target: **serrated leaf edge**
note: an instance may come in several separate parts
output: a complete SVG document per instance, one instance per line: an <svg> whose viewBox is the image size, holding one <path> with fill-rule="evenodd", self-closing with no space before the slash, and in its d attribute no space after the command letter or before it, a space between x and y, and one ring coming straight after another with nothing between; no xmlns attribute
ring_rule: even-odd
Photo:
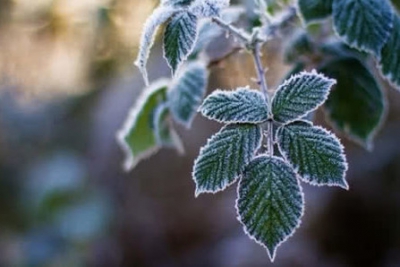
<svg viewBox="0 0 400 267"><path fill-rule="evenodd" d="M272 104L274 101L274 99L279 90L280 90L293 79L294 79L305 74L314 74L329 81L331 83L329 86L329 90L327 90L323 97L323 101L317 106L315 108L311 109L305 114L294 119L290 120L286 122L278 122L284 125L290 124L291 123L295 121L302 120L300 119L315 111L319 108L325 103L329 96L330 92L332 88L337 82L336 80L328 77L321 73L319 73L314 69L310 70L312 71L303 71L299 73L292 75L281 84L278 87L273 96L271 100L271 110L272 108Z"/></svg>
<svg viewBox="0 0 400 267"><path fill-rule="evenodd" d="M301 181L302 181L313 186L322 187L326 186L331 187L338 187L342 188L346 190L349 190L349 186L347 180L344 178L346 178L346 174L348 170L348 164L345 152L344 147L337 136L328 130L320 126L315 126L312 122L304 120L298 120L295 122L302 122L308 124L313 127L321 130L331 137L335 139L338 142L339 146L341 152L340 155L343 160L345 169L341 178L342 181L343 179L344 184L333 183L319 184L315 182L306 180L307 176L303 176L299 174L298 170L290 160L287 155L287 153L283 150L278 141L277 144L279 150L286 162L290 164ZM284 124L283 126L279 127L277 131L276 130L276 135L275 139L278 140L278 135L280 130L286 126Z"/></svg>
<svg viewBox="0 0 400 267"><path fill-rule="evenodd" d="M265 157L265 156L281 160L287 164L292 168L295 173L297 182L303 202L301 213L296 226L290 234L283 238L283 240L279 242L273 250L272 256L268 247L260 241L259 241L252 235L248 232L245 225L242 221L240 216L238 204L240 196L239 195L239 189L241 185L242 181L241 176L236 192L237 196L235 202L235 208L237 216L236 218L242 226L244 233L252 240L263 247L267 251L268 255L272 262L274 262L276 256L276 252L279 247L291 237L295 234L297 230L300 226L305 212L305 204L306 206L305 199L303 189L299 181L299 176L291 164L283 158L275 156L269 156L266 154L260 154L253 158L254 160L260 157Z"/></svg>
<svg viewBox="0 0 400 267"><path fill-rule="evenodd" d="M151 149L147 150L147 152L142 154L142 156L138 156L134 157L128 144L125 140L125 136L129 133L130 130L135 124L141 111L138 107L143 106L146 102L147 98L156 91L163 87L167 87L170 80L162 78L154 82L148 87L144 90L128 113L128 116L123 125L121 129L117 131L116 136L116 140L124 152L126 158L125 159L123 165L123 169L127 172L133 169L140 160L145 159L156 153L161 147L160 145L157 145Z"/></svg>
<svg viewBox="0 0 400 267"><path fill-rule="evenodd" d="M232 121L226 122L227 121L217 119L212 116L206 115L203 111L203 106L205 99L202 104L199 107L197 111L201 113L203 116L210 120L217 121L215 122L221 123L238 124L243 123L254 124L258 124L266 122L268 119L251 122L236 121ZM247 86L248 87L240 87L235 90L229 91L231 90L224 90L218 89L214 90L211 94L207 96L207 98L215 94L223 94L225 95L232 94L240 90L246 90L258 93L265 101L265 96L259 91L255 89L251 89L251 88ZM265 104L267 105L267 101Z"/></svg>
<svg viewBox="0 0 400 267"><path fill-rule="evenodd" d="M199 159L199 157L198 156L195 160L193 167L192 174L191 172L192 179L195 183L196 187L195 192L195 198L197 198L200 194L207 193L215 194L224 190L233 184L240 178L241 174L237 175L231 182L227 184L222 188L217 190L213 190L203 189L199 190L198 184L195 178L194 171L197 163ZM216 133L207 139L206 144L201 147L199 153L199 155L201 155L206 146L211 142L214 137L221 132L226 128L232 124L228 124L223 127ZM257 148L253 153L253 158L248 162L250 162L254 159L258 149L260 148L262 144L263 138L260 138L259 145L258 143ZM258 125L258 129L262 136L262 128ZM243 168L241 172L242 173L245 167L244 165Z"/></svg>

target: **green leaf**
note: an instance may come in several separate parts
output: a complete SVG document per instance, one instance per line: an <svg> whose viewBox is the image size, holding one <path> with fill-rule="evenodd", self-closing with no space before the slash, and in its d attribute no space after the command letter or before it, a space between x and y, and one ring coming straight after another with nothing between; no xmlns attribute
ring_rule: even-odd
<svg viewBox="0 0 400 267"><path fill-rule="evenodd" d="M196 113L198 108L200 105L205 94L208 80L208 71L205 65L199 62L189 62L175 78L168 92L168 100L171 112L175 120L188 128L189 128Z"/></svg>
<svg viewBox="0 0 400 267"><path fill-rule="evenodd" d="M394 24L391 36L384 46L381 52L381 56L379 62L381 69L382 73L394 84L400 89L400 17L396 13L394 21Z"/></svg>
<svg viewBox="0 0 400 267"><path fill-rule="evenodd" d="M351 46L367 52L371 52L378 56L379 56L382 48L388 39L392 30L393 22L393 11L390 4L387 0L337 0L333 2L333 15L334 27L339 36L342 37L345 42Z"/></svg>
<svg viewBox="0 0 400 267"><path fill-rule="evenodd" d="M219 122L230 123L260 123L266 121L268 118L268 107L264 96L258 91L245 88L240 88L234 91L226 91L216 90L205 99L200 109L201 113L206 117L212 120L215 120Z"/></svg>
<svg viewBox="0 0 400 267"><path fill-rule="evenodd" d="M314 72L303 72L291 77L279 86L272 100L272 111L274 120L278 122L285 123L301 118L319 107L327 99L331 86L335 84L335 80L327 78L324 76L313 71Z"/></svg>
<svg viewBox="0 0 400 267"><path fill-rule="evenodd" d="M167 132L165 128L163 117L158 109L165 102L167 89L169 81L164 79L156 82L145 89L129 113L128 117L122 128L117 134L117 140L125 152L126 156L124 167L127 170L132 170L139 161L150 156L159 150L162 145L170 144L174 143L178 150L182 150L182 146L179 146L179 140L175 133Z"/></svg>
<svg viewBox="0 0 400 267"><path fill-rule="evenodd" d="M260 148L262 139L262 131L261 126L249 124L234 124L226 126L208 140L206 145L200 151L200 153L194 164L193 177L196 184L196 196L202 193L209 192L215 193L224 189L235 181L254 156L255 152Z"/></svg>
<svg viewBox="0 0 400 267"><path fill-rule="evenodd" d="M143 30L140 43L139 51L136 60L134 64L138 67L142 74L147 87L149 85L148 76L146 68L147 61L150 53L151 47L153 46L156 33L159 26L165 22L174 14L178 12L175 8L167 7L160 7L156 9L146 21Z"/></svg>
<svg viewBox="0 0 400 267"><path fill-rule="evenodd" d="M314 126L310 123L305 121L297 121L290 124L282 126L277 130L277 139L280 152L294 167L303 180L313 185L324 186L324 185L333 186L338 186L348 190L348 185L345 179L345 174L347 170L347 164L343 148L339 140L333 135L323 128Z"/></svg>
<svg viewBox="0 0 400 267"><path fill-rule="evenodd" d="M330 62L319 70L324 74L337 80L337 84L333 89L328 99L325 104L325 108L329 118L334 125L336 127L347 134L353 139L357 141L369 149L372 149L372 140L383 119L385 111L385 103L383 94L376 80L366 67L358 60L352 58L346 58Z"/></svg>
<svg viewBox="0 0 400 267"><path fill-rule="evenodd" d="M173 128L170 121L170 113L169 108L167 103L162 103L157 106L154 111L153 118L153 132L156 139L157 144L163 147L170 147L175 148L180 154L184 154L184 149L183 144L175 130Z"/></svg>
<svg viewBox="0 0 400 267"><path fill-rule="evenodd" d="M334 0L298 0L298 3L301 14L303 19L307 24L313 22L329 17L332 13L332 5Z"/></svg>
<svg viewBox="0 0 400 267"><path fill-rule="evenodd" d="M183 61L187 59L188 55L190 54L194 47L197 36L197 17L193 14L189 12L183 12L177 14L173 16L167 25L164 35L163 45L164 55L174 75L175 73Z"/></svg>
<svg viewBox="0 0 400 267"><path fill-rule="evenodd" d="M301 188L295 174L294 170L279 157L258 156L246 168L239 185L238 194L238 198L236 207L239 215L238 219L243 224L245 232L258 243L267 249L271 261L274 260L277 247L291 236L300 225L304 207L304 200Z"/></svg>

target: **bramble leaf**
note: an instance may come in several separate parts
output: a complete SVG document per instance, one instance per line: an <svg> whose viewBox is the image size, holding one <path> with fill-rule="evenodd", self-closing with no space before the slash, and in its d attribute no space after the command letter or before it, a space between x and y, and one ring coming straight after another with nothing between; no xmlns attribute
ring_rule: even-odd
<svg viewBox="0 0 400 267"><path fill-rule="evenodd" d="M258 91L252 89L240 88L234 91L225 91L219 90L215 91L206 98L199 110L206 117L212 120L215 120L219 122L230 123L260 123L266 121L268 118L268 108L267 103L263 95Z"/></svg>
<svg viewBox="0 0 400 267"><path fill-rule="evenodd" d="M228 7L229 5L230 0L195 0L191 6L190 7L189 11L196 15L200 17L219 17L222 9Z"/></svg>
<svg viewBox="0 0 400 267"><path fill-rule="evenodd" d="M208 71L205 65L199 62L190 62L175 78L168 92L168 100L171 112L176 121L189 128L193 119L196 114L197 110L200 105L205 94L208 80Z"/></svg>
<svg viewBox="0 0 400 267"><path fill-rule="evenodd" d="M124 165L125 170L131 170L139 161L148 157L155 153L160 147L154 132L153 121L154 112L157 106L165 101L168 82L168 80L163 79L153 83L150 87L145 89L129 113L128 117L122 128L117 134L117 140L126 153L126 159Z"/></svg>
<svg viewBox="0 0 400 267"><path fill-rule="evenodd" d="M372 149L372 140L384 117L385 103L383 94L376 80L366 67L358 60L352 58L346 58L332 61L319 70L329 77L337 79L338 83L332 90L324 106L330 119L336 127L369 149Z"/></svg>
<svg viewBox="0 0 400 267"><path fill-rule="evenodd" d="M335 84L335 80L326 77L313 71L311 72L302 72L286 80L277 90L272 100L272 111L274 120L278 122L285 123L301 118L319 107L320 105L324 103L328 96L331 86Z"/></svg>
<svg viewBox="0 0 400 267"><path fill-rule="evenodd" d="M391 33L393 24L393 12L390 3L386 0L341 0L333 2L333 17L334 27L339 36L349 45L364 51L373 53L377 56L379 56L382 48L388 39Z"/></svg>
<svg viewBox="0 0 400 267"><path fill-rule="evenodd" d="M196 196L202 193L209 192L214 193L223 190L237 179L244 169L254 156L255 152L261 147L262 131L261 126L249 124L233 124L226 126L208 140L206 145L200 149L200 153L194 164L193 177L196 184Z"/></svg>
<svg viewBox="0 0 400 267"><path fill-rule="evenodd" d="M274 260L277 247L293 234L300 224L304 208L304 201L303 194L294 170L279 157L258 156L247 166L239 185L237 205L236 206L239 216L238 218L243 225L246 233L258 243L267 249L271 261Z"/></svg>
<svg viewBox="0 0 400 267"><path fill-rule="evenodd" d="M304 20L307 24L313 22L323 19L330 16L332 13L332 5L334 0L299 0L298 3L302 16Z"/></svg>
<svg viewBox="0 0 400 267"><path fill-rule="evenodd" d="M165 22L174 14L179 11L177 9L169 7L160 7L156 9L146 21L143 30L140 43L139 51L136 60L134 64L138 67L141 72L147 87L149 85L148 76L146 68L146 64L150 53L150 50L153 45L156 33L159 26Z"/></svg>
<svg viewBox="0 0 400 267"><path fill-rule="evenodd" d="M347 170L347 164L343 148L339 140L332 134L323 128L314 126L310 123L305 121L297 121L280 127L277 132L277 140L279 149L281 153L294 167L303 180L313 185L324 186L322 185L338 186L348 190L348 185L345 179L345 174Z"/></svg>
<svg viewBox="0 0 400 267"><path fill-rule="evenodd" d="M392 33L390 37L384 46L381 52L381 56L379 62L381 69L382 73L394 84L400 89L400 29L400 16L396 14L394 19L394 23Z"/></svg>
<svg viewBox="0 0 400 267"><path fill-rule="evenodd" d="M168 23L165 30L163 44L164 55L171 69L174 75L181 64L188 56L191 52L194 46L197 36L197 17L193 14L189 12L182 12L174 15Z"/></svg>

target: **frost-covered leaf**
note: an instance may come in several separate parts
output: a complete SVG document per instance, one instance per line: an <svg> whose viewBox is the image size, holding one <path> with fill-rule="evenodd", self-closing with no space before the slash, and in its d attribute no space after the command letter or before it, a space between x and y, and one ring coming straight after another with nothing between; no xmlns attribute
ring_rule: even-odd
<svg viewBox="0 0 400 267"><path fill-rule="evenodd" d="M201 50L206 49L209 44L224 33L224 30L210 21L209 19L202 19L199 24L198 37L194 48L191 54L198 54ZM221 13L221 19L227 23L232 23L238 20L240 15L244 13L244 8L238 7L231 7L224 9Z"/></svg>
<svg viewBox="0 0 400 267"><path fill-rule="evenodd" d="M175 78L168 92L168 99L172 115L176 121L189 128L193 119L196 114L197 110L200 105L205 94L208 78L208 71L205 65L199 62L189 62Z"/></svg>
<svg viewBox="0 0 400 267"><path fill-rule="evenodd" d="M164 35L163 45L164 55L174 75L178 68L181 64L188 56L191 52L194 47L197 36L197 16L189 12L183 12L177 14L173 16L167 25Z"/></svg>
<svg viewBox="0 0 400 267"><path fill-rule="evenodd" d="M200 17L219 17L222 9L228 7L229 5L230 0L195 0L191 6L190 5L189 11L196 15Z"/></svg>
<svg viewBox="0 0 400 267"><path fill-rule="evenodd" d="M320 20L330 16L332 13L332 5L334 0L298 0L299 9L300 9L303 18L306 23L308 23Z"/></svg>
<svg viewBox="0 0 400 267"><path fill-rule="evenodd" d="M277 139L280 151L284 156L294 167L303 180L313 185L320 185L337 186L347 189L349 188L345 179L345 174L347 170L347 164L342 145L336 137L323 128L314 126L310 123L305 121L297 121L280 127L277 132Z"/></svg>
<svg viewBox="0 0 400 267"><path fill-rule="evenodd" d="M331 86L335 84L335 80L326 77L313 71L311 72L303 72L291 77L279 86L272 100L272 111L274 120L279 122L286 123L300 118L319 107L327 99Z"/></svg>
<svg viewBox="0 0 400 267"><path fill-rule="evenodd" d="M319 70L324 74L337 80L337 84L332 90L327 101L324 105L327 111L327 115L336 127L348 135L368 148L372 148L372 140L384 117L385 103L383 94L376 80L366 67L358 60L352 58L344 58L329 63Z"/></svg>
<svg viewBox="0 0 400 267"><path fill-rule="evenodd" d="M126 154L126 159L123 167L127 170L131 170L139 161L155 153L160 147L154 132L154 125L153 120L154 112L158 105L165 101L167 88L169 81L163 79L154 83L149 87L145 89L129 113L128 117L123 127L117 134L117 139Z"/></svg>
<svg viewBox="0 0 400 267"><path fill-rule="evenodd" d="M170 122L170 114L169 107L167 103L162 103L157 106L153 112L153 132L155 136L157 144L164 147L171 147L175 148L180 154L184 154L184 149L183 144L175 130L173 128Z"/></svg>
<svg viewBox="0 0 400 267"><path fill-rule="evenodd" d="M167 6L182 7L186 7L193 3L196 0L161 0L161 4Z"/></svg>
<svg viewBox="0 0 400 267"><path fill-rule="evenodd" d="M156 9L146 21L143 30L141 38L139 50L135 64L138 67L142 74L146 84L148 86L149 82L148 80L148 76L146 68L146 64L150 53L150 50L153 45L156 33L159 26L165 22L174 14L179 11L177 9L169 7L160 7Z"/></svg>
<svg viewBox="0 0 400 267"><path fill-rule="evenodd" d="M345 42L351 46L367 52L371 52L378 56L379 56L382 48L390 36L393 24L393 12L390 3L386 0L337 0L333 2L333 15L334 27L339 36L343 38Z"/></svg>
<svg viewBox="0 0 400 267"><path fill-rule="evenodd" d="M394 21L393 29L390 37L384 46L381 52L381 56L379 62L381 69L382 73L394 84L400 89L400 16L396 14Z"/></svg>
<svg viewBox="0 0 400 267"><path fill-rule="evenodd" d="M236 206L239 216L238 218L244 226L245 232L258 243L267 249L271 261L274 260L277 247L293 234L300 224L304 206L303 194L294 170L279 157L258 156L246 168L239 185L237 205Z"/></svg>
<svg viewBox="0 0 400 267"><path fill-rule="evenodd" d="M223 190L237 179L244 169L254 156L255 152L261 147L262 131L261 126L249 124L233 124L226 126L208 140L206 145L200 151L200 153L194 164L193 177L196 184L196 196L201 193L210 192L214 193Z"/></svg>
<svg viewBox="0 0 400 267"><path fill-rule="evenodd" d="M200 108L201 113L207 118L221 122L228 123L260 123L266 121L268 118L268 107L264 96L258 91L252 89L240 88L234 91L225 91L219 90L215 91L206 98Z"/></svg>

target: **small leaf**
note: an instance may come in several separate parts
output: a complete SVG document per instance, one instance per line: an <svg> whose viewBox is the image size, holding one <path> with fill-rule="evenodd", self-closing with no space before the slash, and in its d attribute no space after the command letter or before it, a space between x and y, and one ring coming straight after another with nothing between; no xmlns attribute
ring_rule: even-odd
<svg viewBox="0 0 400 267"><path fill-rule="evenodd" d="M163 147L171 147L176 148L180 155L184 153L184 149L183 144L178 135L171 125L169 120L170 116L169 108L167 103L163 103L158 105L154 111L153 120L153 132L155 136L157 144Z"/></svg>
<svg viewBox="0 0 400 267"><path fill-rule="evenodd" d="M303 72L288 79L278 88L272 100L272 111L275 121L285 123L301 118L319 107L320 105L324 103L328 96L331 86L335 84L335 80L327 78L324 76L313 71L314 72Z"/></svg>
<svg viewBox="0 0 400 267"><path fill-rule="evenodd" d="M160 104L165 101L168 82L168 80L163 79L154 83L149 87L145 89L129 113L128 117L123 127L117 134L117 140L126 153L126 159L123 167L127 170L131 170L139 161L148 157L157 152L160 147L154 134L154 127L153 118L156 107Z"/></svg>
<svg viewBox="0 0 400 267"><path fill-rule="evenodd" d="M339 36L343 38L345 42L351 46L367 52L371 52L378 56L379 56L382 48L388 39L392 30L393 22L393 12L390 3L386 0L339 0L333 2L333 17L334 27Z"/></svg>
<svg viewBox="0 0 400 267"><path fill-rule="evenodd" d="M352 58L346 58L332 61L319 70L329 77L337 79L338 83L333 89L328 99L324 105L327 111L328 116L335 126L363 145L370 149L372 148L372 140L384 117L385 103L383 94L376 80L366 67L358 60Z"/></svg>
<svg viewBox="0 0 400 267"><path fill-rule="evenodd" d="M325 185L332 186L338 186L347 189L349 188L345 179L345 174L347 170L347 164L342 145L336 137L323 128L314 126L310 123L305 121L297 121L290 124L282 126L277 130L277 137L279 149L282 154L295 168L297 172L305 182L315 185L321 186Z"/></svg>
<svg viewBox="0 0 400 267"><path fill-rule="evenodd" d="M153 46L156 33L159 26L168 20L173 14L177 12L177 10L173 8L169 7L160 7L156 9L146 21L143 30L141 38L139 50L137 58L134 64L138 67L142 74L147 87L149 85L148 76L146 68L146 64L149 56L151 47Z"/></svg>
<svg viewBox="0 0 400 267"><path fill-rule="evenodd" d="M190 7L189 11L196 15L200 17L219 17L222 9L228 7L229 5L230 0L195 0L193 4Z"/></svg>
<svg viewBox="0 0 400 267"><path fill-rule="evenodd" d="M239 215L238 219L243 224L245 232L258 243L267 249L271 261L274 260L277 247L291 236L295 231L299 227L304 208L304 200L300 185L292 168L279 157L257 156L246 168L239 185L238 194L238 198L236 207Z"/></svg>
<svg viewBox="0 0 400 267"><path fill-rule="evenodd" d="M219 132L210 138L205 146L201 148L200 153L194 164L193 178L196 184L196 196L201 193L210 192L214 193L223 190L235 181L254 156L255 152L261 147L262 131L260 126L248 124L238 124L236 125L228 125Z"/></svg>
<svg viewBox="0 0 400 267"><path fill-rule="evenodd" d="M197 62L191 62L185 67L175 79L168 92L168 99L171 112L175 120L188 128L189 128L196 113L198 108L200 105L205 94L208 78L208 71L203 63Z"/></svg>
<svg viewBox="0 0 400 267"><path fill-rule="evenodd" d="M307 24L313 22L329 17L332 13L332 5L334 0L299 0L298 3L302 16L304 20Z"/></svg>
<svg viewBox="0 0 400 267"><path fill-rule="evenodd" d="M391 36L384 46L381 52L381 56L379 61L381 68L382 73L394 84L400 89L400 16L396 14L394 20L394 24Z"/></svg>
<svg viewBox="0 0 400 267"><path fill-rule="evenodd" d="M230 123L260 123L266 121L268 118L268 107L264 96L258 91L245 88L240 88L234 91L223 91L219 90L215 91L206 98L200 108L201 113L206 117L212 120L215 120L219 122Z"/></svg>
<svg viewBox="0 0 400 267"><path fill-rule="evenodd" d="M163 43L164 55L174 75L178 68L181 64L188 56L191 52L194 47L197 36L197 17L193 14L189 12L183 12L177 14L173 16L167 25L165 30Z"/></svg>

